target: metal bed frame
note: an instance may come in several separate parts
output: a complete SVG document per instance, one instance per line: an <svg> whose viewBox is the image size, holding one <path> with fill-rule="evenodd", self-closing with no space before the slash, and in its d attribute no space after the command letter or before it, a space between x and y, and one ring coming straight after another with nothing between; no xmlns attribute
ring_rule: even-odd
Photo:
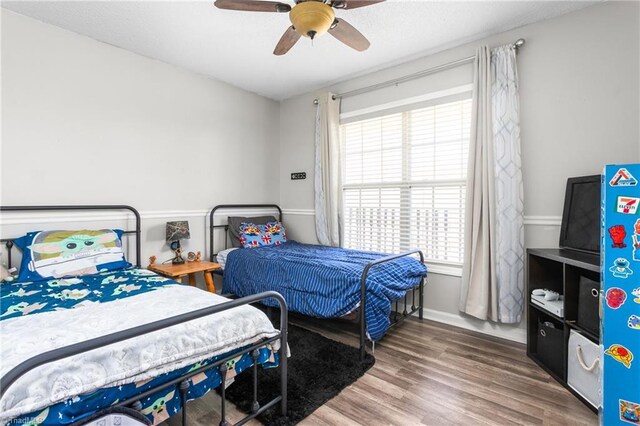
<svg viewBox="0 0 640 426"><path fill-rule="evenodd" d="M366 283L370 269L400 258L418 254L421 263L424 263L424 256L421 250L413 250L388 256L369 262L364 268L360 280L360 304L358 308L356 319L347 321L358 323L359 327L359 338L360 360L364 360L366 353L366 317L365 313L366 301ZM405 294L404 305L400 313L399 304L403 299L395 301L395 308L392 312L390 328L396 326L417 312L419 319L423 320L423 299L425 280L423 277L416 286ZM209 218L210 233L209 237L210 251L210 261L214 261L216 256L214 235L216 230L223 228L225 232L225 249L228 248L228 234L229 230L228 219L225 224L214 224L215 213L221 210L235 209L239 210L248 209L272 210L278 212L278 218L282 223L282 210L277 204L228 204L226 205L217 205L210 211ZM418 295L418 303L416 306L416 291Z"/></svg>
<svg viewBox="0 0 640 426"><path fill-rule="evenodd" d="M226 413L225 385L227 370L227 362L239 355L250 354L253 360L253 396L250 413L235 424L242 425L279 403L282 415L286 415L287 409L287 341L288 311L286 302L280 293L269 291L234 300L218 305L208 307L152 322L49 351L30 358L12 369L0 378L0 399L4 396L8 388L17 380L30 371L42 365L146 334L244 305L253 304L269 298L276 299L280 309L280 329L277 335L263 340L210 364L185 374L168 382L160 384L140 394L119 402L115 406L131 408L139 412L142 408L141 400L158 391L178 385L182 406L181 416L183 425L187 425L187 394L190 378L203 372L217 368L221 376L221 415L220 426L227 426ZM257 399L258 380L257 375L259 349L278 340L280 340L279 359L281 394L261 406ZM93 205L67 206L0 206L0 212L21 211L61 211L84 210L127 210L133 213L136 221L135 230L126 230L124 234L135 234L136 242L136 266L140 265L140 216L137 210L130 206L122 205ZM9 267L11 266L11 250L14 246L14 239L0 239L8 249L7 255Z"/></svg>

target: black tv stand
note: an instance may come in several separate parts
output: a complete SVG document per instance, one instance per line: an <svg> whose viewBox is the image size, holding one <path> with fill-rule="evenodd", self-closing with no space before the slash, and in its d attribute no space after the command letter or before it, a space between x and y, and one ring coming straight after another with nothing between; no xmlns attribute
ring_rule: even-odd
<svg viewBox="0 0 640 426"><path fill-rule="evenodd" d="M576 321L578 313L578 298L580 282L580 276L584 276L596 282L600 282L600 255L565 249L527 249L527 283L526 287L527 297L527 355L543 369L571 392L594 412L598 411L567 384L567 350L569 337L571 329L575 329L595 343L599 343L599 336L591 331L579 326ZM534 304L531 300L532 289L544 288L558 292L564 296L564 316L560 317ZM538 348L538 336L540 324L546 321L551 322L556 327L555 336L549 336L548 343L551 347ZM592 314L598 316L599 311Z"/></svg>

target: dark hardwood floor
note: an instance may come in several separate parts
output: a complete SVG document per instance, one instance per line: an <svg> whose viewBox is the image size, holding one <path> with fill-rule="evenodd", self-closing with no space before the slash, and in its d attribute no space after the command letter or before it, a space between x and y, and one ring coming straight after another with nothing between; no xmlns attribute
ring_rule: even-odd
<svg viewBox="0 0 640 426"><path fill-rule="evenodd" d="M425 320L411 319L391 331L375 348L376 364L368 373L300 423L302 425L568 425L597 425L597 416L588 409L546 373L525 356L525 346ZM212 392L202 399L190 402L188 411L191 425L213 425L219 422L219 403L217 394ZM348 344L357 345L356 335L340 330L331 323L323 323L320 327L316 321L295 319L296 323L323 334L328 337ZM229 418L232 422L240 419L243 415L232 409ZM179 418L167 422L171 426L179 424Z"/></svg>

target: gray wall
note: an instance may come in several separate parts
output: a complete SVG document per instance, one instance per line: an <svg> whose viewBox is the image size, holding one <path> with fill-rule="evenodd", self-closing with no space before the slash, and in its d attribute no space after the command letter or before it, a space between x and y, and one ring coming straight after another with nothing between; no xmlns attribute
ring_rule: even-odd
<svg viewBox="0 0 640 426"><path fill-rule="evenodd" d="M246 201L269 202L280 200L291 236L301 241L314 242L313 207L313 170L314 92L278 103L208 78L3 10L2 15L2 136L0 167L0 199L3 204L88 203L131 203L144 212L143 257L156 253L161 260L170 255L163 238L165 220L189 218L194 236L185 244L187 250L204 250L205 213L214 204ZM330 88L339 93L472 55L477 44L499 45L523 36L528 41L518 58L521 81L522 142L527 246L556 246L565 180L569 176L598 173L604 163L638 161L640 157L639 104L639 3L608 2L564 16L528 26L361 77ZM462 317L456 312L460 278L432 273L425 299L431 318L521 340L523 329L497 326ZM471 82L470 65L416 81L343 101L346 111ZM2 219L2 232L7 232L6 222L24 231L49 220L48 228L66 226L68 218L36 216L24 222ZM290 181L289 173L306 170L307 180ZM250 168L241 166L248 154L252 160Z"/></svg>
<svg viewBox="0 0 640 426"><path fill-rule="evenodd" d="M635 2L607 2L563 16L530 25L342 83L327 89L337 93L351 90L473 55L477 46L484 44L491 46L510 43L521 37L527 40L518 57L521 103L521 133L525 203L526 243L528 247L557 247L566 177L600 173L604 164L636 162L640 160L639 98L640 5ZM312 103L316 92L281 101L281 138L280 203L286 209L297 209L298 213L286 218L292 237L306 241L315 241L313 218L309 213L313 206L313 139L315 108ZM523 328L487 324L459 315L457 310L460 281L458 277L432 274L425 296L426 305L432 318L514 339L523 339ZM342 112L470 83L472 79L472 66L468 65L408 83L343 100ZM294 171L307 171L308 179L303 181L291 181L288 174Z"/></svg>
<svg viewBox="0 0 640 426"><path fill-rule="evenodd" d="M217 203L243 202L250 195L252 202L274 202L278 200L279 140L279 103L234 87L2 9L2 121L1 202L5 205L30 204L127 203L144 212L143 251L145 257L155 253L161 261L171 256L164 240L164 221L183 218L191 221L192 239L185 242L187 250L205 250L205 212ZM35 219L30 223L57 222L46 226L60 226L60 216Z"/></svg>

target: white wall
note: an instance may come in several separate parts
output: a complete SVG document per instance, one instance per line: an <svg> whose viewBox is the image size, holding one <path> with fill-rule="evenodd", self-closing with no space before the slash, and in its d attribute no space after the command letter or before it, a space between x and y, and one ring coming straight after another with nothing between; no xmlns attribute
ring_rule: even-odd
<svg viewBox="0 0 640 426"><path fill-rule="evenodd" d="M2 135L0 171L2 205L83 204L130 204L143 212L143 256L157 254L160 260L171 257L164 240L164 222L174 219L189 219L193 238L185 244L187 250L205 250L205 212L216 204L242 202L250 198L252 202L277 202L279 194L279 103L228 85L2 9Z"/></svg>
<svg viewBox="0 0 640 426"><path fill-rule="evenodd" d="M521 37L527 40L518 57L521 103L521 131L526 224L525 235L527 247L557 247L566 177L600 173L603 164L636 162L640 160L640 92L639 88L640 62L640 5L635 2L606 2L577 12L527 26L336 85L327 89L337 93L349 91L473 55L477 46L483 44L491 46L510 43ZM307 212L313 208L313 137L315 108L312 103L316 93L310 93L281 102L281 140L280 203L286 209L297 209ZM512 338L523 339L523 327L494 326L459 315L457 311L460 281L457 277L432 274L424 298L430 317ZM343 112L472 82L471 64L459 68L357 97L343 99ZM296 215L295 219L287 217L292 237L309 241L315 240L313 216ZM303 181L290 181L289 172L306 171L308 178Z"/></svg>

